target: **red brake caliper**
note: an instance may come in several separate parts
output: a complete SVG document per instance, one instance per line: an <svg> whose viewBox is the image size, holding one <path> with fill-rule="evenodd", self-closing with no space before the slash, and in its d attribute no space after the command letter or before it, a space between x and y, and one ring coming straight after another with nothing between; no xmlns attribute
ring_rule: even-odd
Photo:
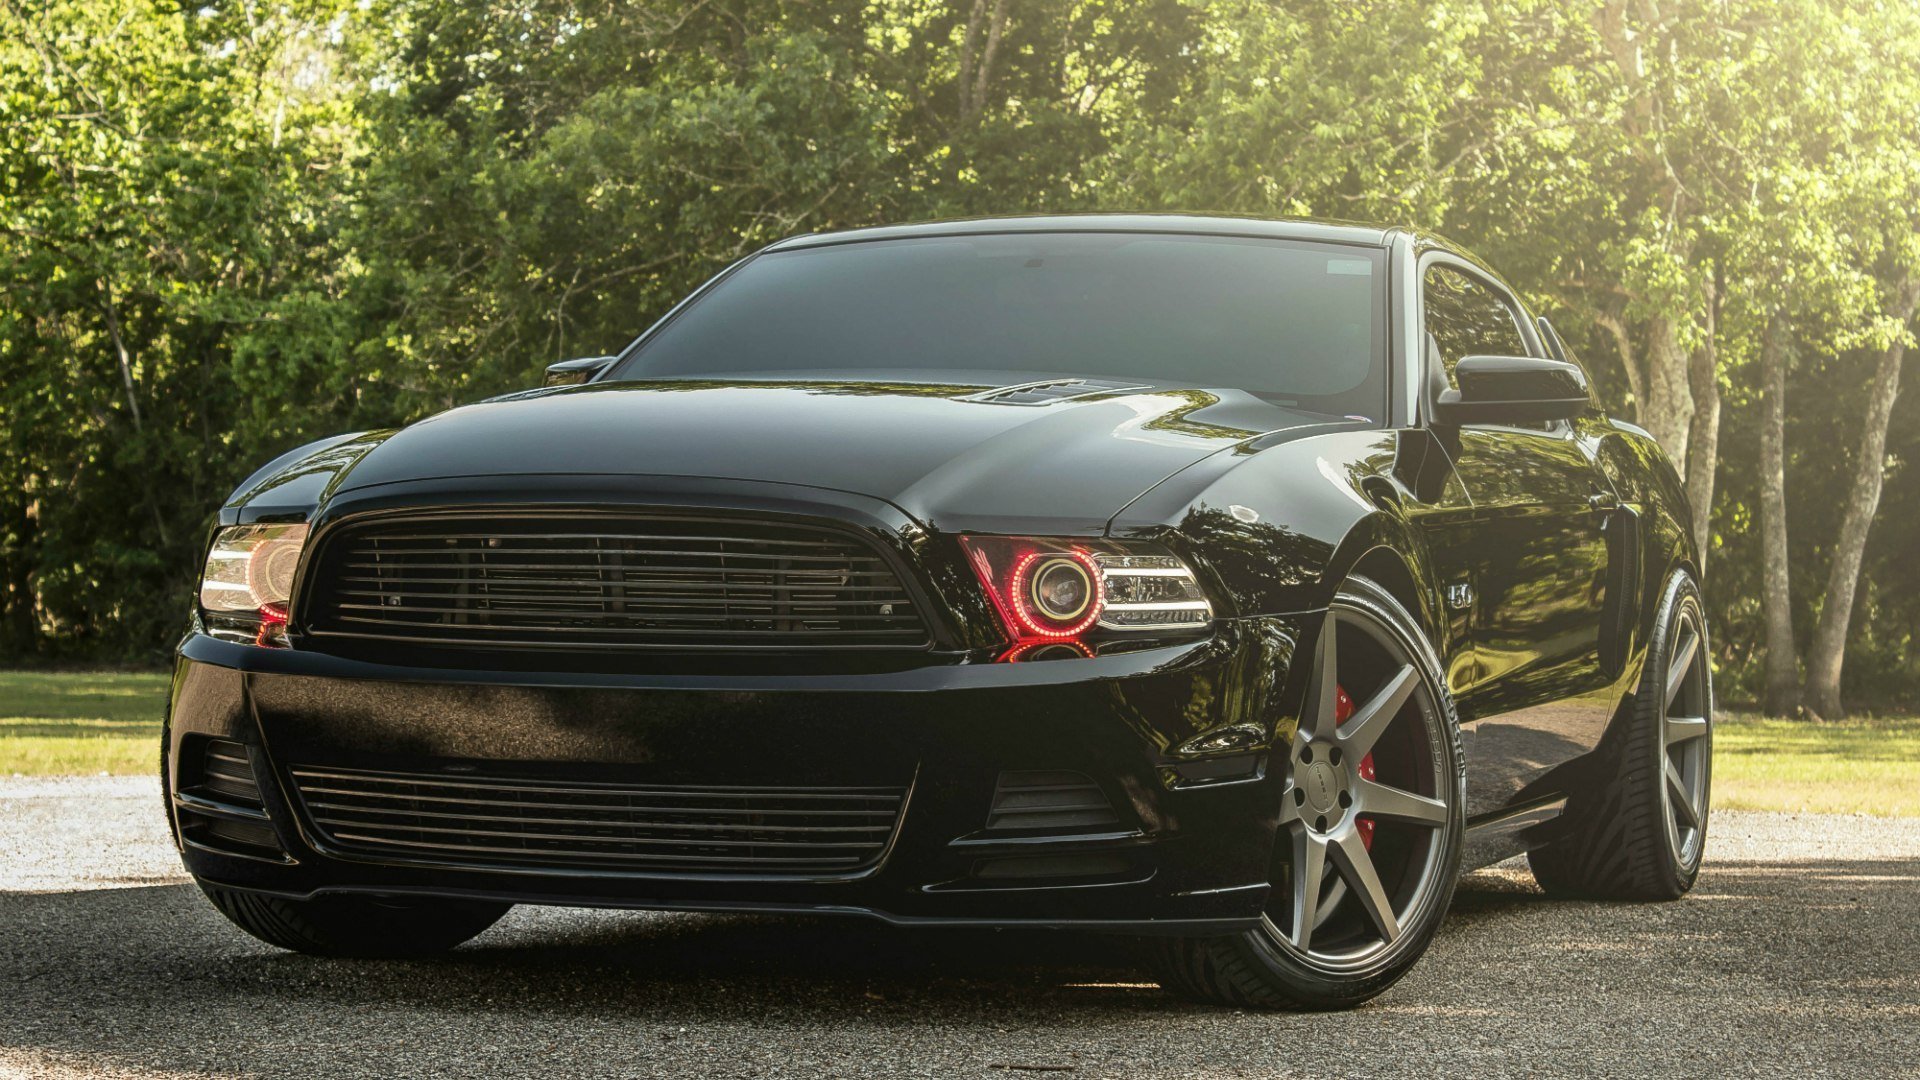
<svg viewBox="0 0 1920 1080"><path fill-rule="evenodd" d="M1336 685L1336 724L1344 724L1349 720L1354 712L1355 705L1345 687ZM1356 818L1356 828L1366 848L1370 849L1373 838L1375 823L1366 817ZM1358 774L1363 780L1372 781L1377 777L1373 755L1369 752L1358 765Z"/></svg>

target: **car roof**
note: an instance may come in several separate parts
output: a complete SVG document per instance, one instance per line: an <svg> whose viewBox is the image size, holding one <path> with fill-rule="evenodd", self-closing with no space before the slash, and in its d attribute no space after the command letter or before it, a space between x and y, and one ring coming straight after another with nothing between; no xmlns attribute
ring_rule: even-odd
<svg viewBox="0 0 1920 1080"><path fill-rule="evenodd" d="M792 250L848 243L906 238L1015 233L1080 232L1123 232L1206 235L1290 239L1380 247L1387 245L1396 233L1411 231L1384 226L1328 221L1175 214L1073 214L1065 215L996 217L935 221L810 234L786 239L769 246L768 251Z"/></svg>

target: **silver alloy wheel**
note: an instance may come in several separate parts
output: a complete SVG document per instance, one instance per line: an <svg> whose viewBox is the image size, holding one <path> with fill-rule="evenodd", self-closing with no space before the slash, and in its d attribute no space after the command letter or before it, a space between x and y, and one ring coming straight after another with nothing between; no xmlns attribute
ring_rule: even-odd
<svg viewBox="0 0 1920 1080"><path fill-rule="evenodd" d="M1668 840L1675 858L1682 867L1692 867L1700 856L1707 804L1710 761L1711 695L1705 639L1697 612L1691 607L1681 607L1674 625L1672 650L1668 662L1662 718L1662 805Z"/></svg>
<svg viewBox="0 0 1920 1080"><path fill-rule="evenodd" d="M1431 689L1416 663L1412 648L1391 628L1361 610L1337 606L1328 614L1306 711L1291 747L1292 778L1283 795L1277 858L1284 859L1285 874L1276 876L1275 902L1263 920L1267 936L1274 944L1321 971L1341 972L1368 965L1399 942L1437 892L1445 830L1452 820L1439 744L1441 719ZM1389 771L1400 783L1364 777L1361 766L1371 753L1390 751L1396 758ZM1368 688L1342 724L1337 696L1345 686ZM1372 821L1376 842L1371 850L1359 825L1362 817ZM1385 872L1375 859L1387 846L1393 851ZM1343 664L1341 638L1354 656Z"/></svg>

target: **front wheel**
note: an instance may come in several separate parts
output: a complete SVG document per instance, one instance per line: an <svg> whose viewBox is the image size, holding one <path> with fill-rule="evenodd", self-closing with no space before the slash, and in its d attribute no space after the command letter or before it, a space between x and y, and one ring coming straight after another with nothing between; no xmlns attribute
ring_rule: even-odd
<svg viewBox="0 0 1920 1080"><path fill-rule="evenodd" d="M1464 821L1464 775L1456 716L1437 658L1417 623L1390 594L1368 580L1355 578L1338 592L1315 648L1306 710L1289 747L1274 856L1272 898L1258 928L1229 937L1171 938L1155 943L1163 986L1185 996L1245 1007L1310 1010L1350 1008L1380 994L1408 971L1429 944L1451 900L1459 869Z"/></svg>
<svg viewBox="0 0 1920 1080"><path fill-rule="evenodd" d="M202 881L199 886L216 908L242 930L268 944L294 951L322 956L395 958L424 956L446 951L475 937L499 920L511 908L510 904L473 900L346 895L323 895L301 900L227 888Z"/></svg>

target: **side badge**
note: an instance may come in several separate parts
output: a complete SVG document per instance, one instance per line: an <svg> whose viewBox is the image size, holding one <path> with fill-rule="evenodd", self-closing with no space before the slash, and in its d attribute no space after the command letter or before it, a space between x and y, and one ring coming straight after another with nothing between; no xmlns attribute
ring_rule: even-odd
<svg viewBox="0 0 1920 1080"><path fill-rule="evenodd" d="M1447 586L1446 591L1446 597L1449 607L1456 610L1465 610L1472 604L1473 592L1471 585L1465 581Z"/></svg>

